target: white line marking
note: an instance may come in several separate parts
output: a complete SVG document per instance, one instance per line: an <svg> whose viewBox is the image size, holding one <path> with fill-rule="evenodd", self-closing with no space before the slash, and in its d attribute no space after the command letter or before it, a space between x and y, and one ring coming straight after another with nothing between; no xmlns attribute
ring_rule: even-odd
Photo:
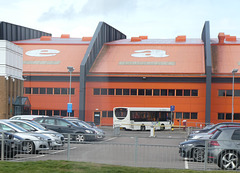
<svg viewBox="0 0 240 173"><path fill-rule="evenodd" d="M188 164L188 160L187 162L188 158L184 158L185 162L184 161L185 165L185 169L189 169Z"/></svg>
<svg viewBox="0 0 240 173"><path fill-rule="evenodd" d="M104 141L108 141L116 139L118 137L112 137L114 138L110 138Z"/></svg>

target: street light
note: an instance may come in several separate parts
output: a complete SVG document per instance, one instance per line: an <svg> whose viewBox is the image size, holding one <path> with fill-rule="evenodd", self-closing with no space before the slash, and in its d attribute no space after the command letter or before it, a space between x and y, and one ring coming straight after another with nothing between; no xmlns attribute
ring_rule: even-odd
<svg viewBox="0 0 240 173"><path fill-rule="evenodd" d="M233 69L232 72L233 76L232 83L232 121L233 123L234 113L234 74L238 72L238 69Z"/></svg>
<svg viewBox="0 0 240 173"><path fill-rule="evenodd" d="M70 116L71 111L72 113L72 109L71 98L71 74L74 70L75 69L71 66L69 66L67 67L68 71L69 73L70 71L70 81L69 94L69 99L68 108L69 118ZM71 108L69 108L70 106Z"/></svg>

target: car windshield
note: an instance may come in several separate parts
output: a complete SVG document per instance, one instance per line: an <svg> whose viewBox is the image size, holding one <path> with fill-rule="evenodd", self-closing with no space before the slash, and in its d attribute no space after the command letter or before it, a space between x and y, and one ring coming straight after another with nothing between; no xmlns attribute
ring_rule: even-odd
<svg viewBox="0 0 240 173"><path fill-rule="evenodd" d="M13 127L17 129L18 131L27 132L29 132L27 130L19 126L14 124L14 123L7 122L8 125Z"/></svg>
<svg viewBox="0 0 240 173"><path fill-rule="evenodd" d="M85 124L83 125L89 128L92 128L92 126L87 123L83 121L79 121L79 123Z"/></svg>
<svg viewBox="0 0 240 173"><path fill-rule="evenodd" d="M36 122L30 121L27 122L27 123L39 129L40 130L46 131L47 129L41 125Z"/></svg>

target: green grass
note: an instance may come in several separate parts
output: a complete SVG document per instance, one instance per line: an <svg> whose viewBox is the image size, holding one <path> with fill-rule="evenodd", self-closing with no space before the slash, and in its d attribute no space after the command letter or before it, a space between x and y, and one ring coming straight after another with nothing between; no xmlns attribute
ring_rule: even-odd
<svg viewBox="0 0 240 173"><path fill-rule="evenodd" d="M123 166L115 166L102 164L88 163L82 162L60 161L55 161L49 160L47 161L40 161L32 162L34 161L20 162L16 162L0 161L0 173L200 173L204 172L209 173L226 173L226 171L202 171L186 170L168 169L146 168L129 167ZM237 171L228 171L228 173L235 172Z"/></svg>

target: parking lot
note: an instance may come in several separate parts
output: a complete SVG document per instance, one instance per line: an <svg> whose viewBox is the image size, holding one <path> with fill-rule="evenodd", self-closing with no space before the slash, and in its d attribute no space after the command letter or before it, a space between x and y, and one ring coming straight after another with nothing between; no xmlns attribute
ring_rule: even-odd
<svg viewBox="0 0 240 173"><path fill-rule="evenodd" d="M53 150L47 151L43 151L38 154L19 154L9 161L27 161L50 160L63 160L91 162L108 164L130 166L145 167L168 168L183 169L205 170L213 169L215 170L220 169L214 164L207 164L203 162L193 162L192 160L181 158L178 151L178 146L180 142L184 141L187 135L187 132L179 129L172 131L155 131L155 137L150 137L150 131L128 131L120 130L119 135L114 135L114 130L110 127L102 127L106 133L104 140L99 141L89 142L82 144L70 142L69 146L67 142L64 147Z"/></svg>

